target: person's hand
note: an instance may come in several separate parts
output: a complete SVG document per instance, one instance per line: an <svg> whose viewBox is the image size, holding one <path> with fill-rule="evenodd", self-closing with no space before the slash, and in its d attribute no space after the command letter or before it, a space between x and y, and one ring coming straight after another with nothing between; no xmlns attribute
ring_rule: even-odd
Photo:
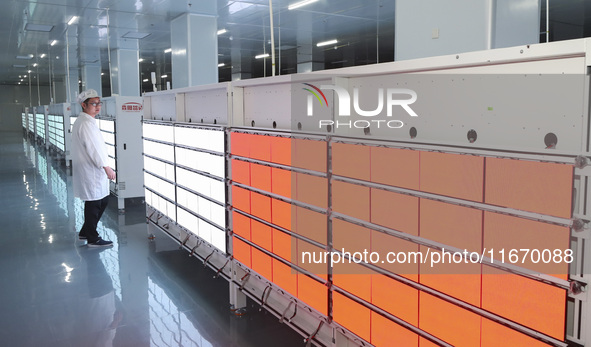
<svg viewBox="0 0 591 347"><path fill-rule="evenodd" d="M105 166L104 169L106 173L108 178L111 180L115 180L116 176L116 175L112 168Z"/></svg>

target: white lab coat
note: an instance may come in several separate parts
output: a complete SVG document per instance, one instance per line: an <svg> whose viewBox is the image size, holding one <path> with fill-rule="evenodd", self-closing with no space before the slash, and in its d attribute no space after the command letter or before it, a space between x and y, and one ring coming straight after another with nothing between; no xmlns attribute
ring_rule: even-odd
<svg viewBox="0 0 591 347"><path fill-rule="evenodd" d="M99 200L109 195L109 180L103 167L108 165L107 159L108 159L106 146L96 121L93 117L81 111L74 124L72 131L72 156L73 178L73 190L75 196L85 201Z"/></svg>

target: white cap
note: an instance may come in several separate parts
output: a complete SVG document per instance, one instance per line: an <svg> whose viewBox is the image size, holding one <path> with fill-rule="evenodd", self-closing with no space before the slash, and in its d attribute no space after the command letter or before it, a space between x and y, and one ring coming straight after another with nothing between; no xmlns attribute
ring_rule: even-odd
<svg viewBox="0 0 591 347"><path fill-rule="evenodd" d="M78 95L77 100L79 104L83 103L85 101L90 98L95 98L99 97L98 93L93 89L89 89L85 91L84 91Z"/></svg>

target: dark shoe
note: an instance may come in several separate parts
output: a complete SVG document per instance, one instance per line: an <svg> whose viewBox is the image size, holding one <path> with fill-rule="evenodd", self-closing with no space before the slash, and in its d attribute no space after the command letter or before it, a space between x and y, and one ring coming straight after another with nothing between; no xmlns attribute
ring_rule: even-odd
<svg viewBox="0 0 591 347"><path fill-rule="evenodd" d="M87 238L86 236L80 233L78 235L79 240L86 240Z"/></svg>
<svg viewBox="0 0 591 347"><path fill-rule="evenodd" d="M88 243L87 244L88 247L108 247L113 245L113 243L112 241L108 241L101 239L91 243L90 242Z"/></svg>

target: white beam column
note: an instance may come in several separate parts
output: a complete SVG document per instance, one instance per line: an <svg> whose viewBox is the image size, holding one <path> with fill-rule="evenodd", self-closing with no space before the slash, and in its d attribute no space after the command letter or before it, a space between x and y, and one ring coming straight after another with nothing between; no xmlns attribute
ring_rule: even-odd
<svg viewBox="0 0 591 347"><path fill-rule="evenodd" d="M216 2L212 0L201 1L198 9L194 9L196 13L186 13L178 17L171 22L172 73L172 83L174 88L179 88L198 85L218 83L218 58Z"/></svg>

